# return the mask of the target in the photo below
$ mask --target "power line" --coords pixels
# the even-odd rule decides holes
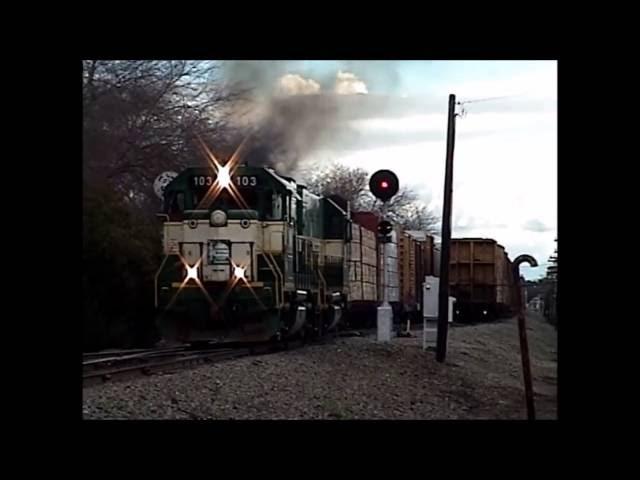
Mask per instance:
[[[458,116],[463,117],[467,115],[467,111],[464,105],[471,103],[476,103],[496,100],[515,97],[524,95],[524,92],[519,94],[507,95],[494,97],[490,97],[468,100],[464,101],[456,102],[456,105],[461,105],[461,110]]]
[[[495,100],[525,95],[522,92],[521,94],[505,95],[506,96],[489,97],[469,100],[457,102],[458,105],[461,105],[469,103],[475,103],[487,101]]]
[[[508,98],[511,96],[502,96],[498,97],[490,97],[478,99],[463,101],[457,102],[458,105],[461,105],[471,103],[475,103],[487,101],[500,99],[504,98]]]

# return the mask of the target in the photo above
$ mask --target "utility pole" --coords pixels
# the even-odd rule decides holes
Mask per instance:
[[[451,231],[452,197],[453,173],[453,159],[455,140],[455,109],[456,103],[454,94],[450,94],[449,100],[447,140],[444,198],[442,221],[442,233],[441,258],[439,288],[436,358],[437,362],[444,362],[446,354],[448,327],[449,293],[449,274]]]

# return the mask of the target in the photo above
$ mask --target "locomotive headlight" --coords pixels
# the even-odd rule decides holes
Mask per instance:
[[[216,210],[211,213],[210,222],[212,226],[222,226],[226,225],[227,221],[227,216],[225,212],[221,210]]]
[[[245,279],[245,268],[239,266],[235,266],[234,269],[234,275],[237,279],[242,280],[240,279]]]
[[[219,166],[217,174],[217,181],[221,188],[226,188],[230,185],[231,181],[230,173],[228,164],[225,166]]]

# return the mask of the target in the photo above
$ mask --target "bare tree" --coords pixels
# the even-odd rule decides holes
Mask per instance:
[[[150,213],[158,211],[158,200],[153,193],[152,182],[159,173],[166,170],[179,171],[186,166],[205,162],[196,140],[197,135],[213,146],[232,137],[226,113],[245,92],[226,87],[220,80],[218,66],[212,62],[170,61],[108,61],[88,60],[83,62],[83,214],[83,289],[86,348],[129,347],[138,342],[152,341],[155,337],[153,326],[153,278],[162,257],[158,227]]]
[[[225,111],[245,92],[227,88],[219,80],[218,67],[214,62],[191,61],[109,61],[87,60],[83,62],[83,153],[84,181],[89,184],[104,184],[128,197],[142,201],[152,195],[152,181],[163,170],[178,169],[204,161],[196,143],[196,136],[200,136],[211,143],[226,136],[230,127],[226,121]]]
[[[326,167],[313,169],[307,173],[306,184],[311,191],[320,195],[338,195],[351,203],[353,210],[370,211],[381,213],[382,205],[368,190],[369,173],[360,168],[348,167],[338,163],[334,163]],[[387,207],[387,219],[407,229],[424,231],[431,234],[438,233],[439,218],[428,206],[420,201],[416,192],[406,187],[400,190],[390,201]]]
[[[416,192],[409,188],[403,187],[389,202],[386,209],[386,216],[391,222],[402,226],[408,230],[419,230],[431,234],[438,234],[439,217],[424,203],[420,201]],[[373,211],[382,214],[382,203],[376,199],[367,191],[368,195],[362,205],[363,209]]]
[[[316,168],[307,173],[306,184],[310,191],[322,196],[338,195],[351,203],[353,210],[365,209],[365,205],[368,201],[367,195],[369,194],[367,189],[369,175],[365,170],[358,168],[351,168],[337,163],[333,163],[328,166],[323,168]]]

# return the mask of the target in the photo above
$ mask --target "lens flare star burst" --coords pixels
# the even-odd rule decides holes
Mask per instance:
[[[186,273],[185,278],[178,288],[170,301],[164,309],[169,310],[174,304],[177,298],[180,293],[190,280],[194,281],[203,293],[211,305],[220,308],[211,297],[200,280],[198,274],[198,270],[203,260],[203,256],[193,265],[189,265],[186,259],[180,254],[178,254],[181,262],[184,265]],[[225,289],[219,299],[219,304],[223,305],[230,292],[235,288],[238,283],[243,282],[243,286],[249,289],[261,308],[266,308],[251,286],[246,277],[247,270],[247,266],[237,265],[229,258],[231,266],[232,276],[227,282]]]
[[[246,279],[245,278],[245,268],[239,266],[235,266],[237,267],[234,267],[234,275],[237,279],[242,280]]]
[[[233,275],[227,284],[227,286],[221,297],[220,302],[223,304],[230,292],[235,288],[238,283],[242,282],[242,286],[248,288],[262,309],[266,309],[264,304],[257,295],[246,277],[248,265],[237,265],[230,259]]]
[[[231,185],[230,169],[228,165],[218,167],[217,181],[222,188],[227,188]]]
[[[198,265],[193,266],[193,267],[186,265],[187,274],[185,282],[186,281],[187,282],[191,279],[198,281]]]
[[[186,273],[185,278],[164,310],[169,310],[174,304],[179,294],[190,280],[194,280],[209,302],[210,304],[215,305],[215,303],[202,284],[198,275],[198,269],[203,259],[201,256],[196,263],[192,267],[181,254],[178,254],[181,262],[184,265]]]
[[[198,205],[196,209],[208,209],[220,194],[223,190],[227,190],[238,205],[245,209],[249,209],[249,207],[232,181],[231,177],[236,170],[248,143],[249,137],[245,138],[225,165],[224,165],[216,158],[208,147],[200,137],[197,138],[210,165],[216,174],[216,179]]]

